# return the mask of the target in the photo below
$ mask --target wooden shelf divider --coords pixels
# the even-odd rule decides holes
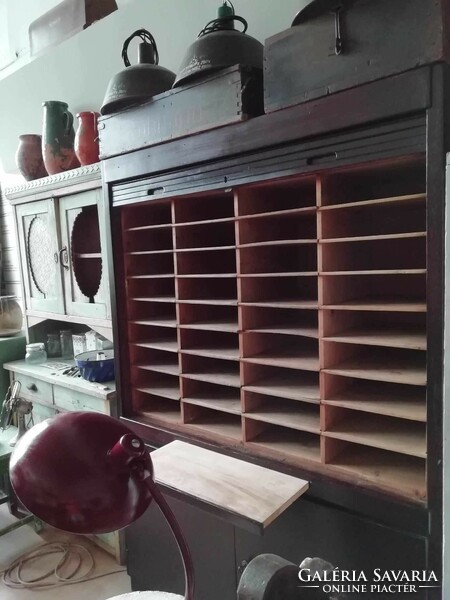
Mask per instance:
[[[203,440],[210,440],[256,454],[419,502],[425,501],[427,387],[426,278],[427,259],[425,169],[416,156],[402,161],[372,163],[361,168],[347,167],[321,174],[290,178],[220,191],[146,202],[121,209],[127,298],[126,311],[133,408],[140,420]]]

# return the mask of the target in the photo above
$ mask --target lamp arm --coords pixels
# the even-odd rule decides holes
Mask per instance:
[[[174,514],[157,485],[151,477],[146,477],[145,482],[149,489],[153,498],[167,521],[178,546],[182,559],[185,575],[185,600],[194,600],[194,571],[191,554],[187,543],[183,533],[178,523]]]

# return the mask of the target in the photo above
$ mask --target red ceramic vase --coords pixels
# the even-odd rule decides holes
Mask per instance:
[[[24,134],[19,136],[19,145],[16,152],[16,164],[22,176],[28,181],[48,176],[45,168],[42,153],[42,141],[40,135],[32,134]]]
[[[99,146],[97,122],[98,118],[100,115],[98,112],[87,111],[76,114],[79,121],[79,126],[75,138],[75,153],[82,166],[92,164],[99,161]]]

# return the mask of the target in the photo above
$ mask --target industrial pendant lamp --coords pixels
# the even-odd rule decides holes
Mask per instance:
[[[175,74],[171,71],[158,65],[159,61],[159,56],[155,40],[151,33],[143,28],[136,31],[125,40],[122,51],[122,58],[126,68],[114,76],[109,83],[101,110],[102,116],[120,111],[132,105],[147,101],[154,96],[170,89],[175,79]],[[142,40],[138,48],[138,64],[132,66],[128,57],[128,46],[135,37]]]
[[[219,7],[217,18],[209,22],[198,35],[198,39],[189,47],[182,62],[173,87],[188,83],[192,80],[208,75],[215,71],[238,64],[242,66],[263,69],[263,45],[256,39],[246,34],[248,24],[244,18],[235,14],[234,8],[231,2],[227,0]],[[234,28],[235,20],[243,25],[243,31]]]
[[[114,531],[125,527],[139,518],[154,499],[167,521],[177,542],[183,560],[186,582],[185,600],[194,600],[194,576],[192,560],[186,541],[175,517],[154,480],[151,458],[142,440],[119,421],[111,417],[95,413],[73,412],[58,415],[35,426],[22,437],[11,456],[10,465],[10,479],[16,495],[27,509],[41,520],[55,527],[69,532],[83,534],[96,534]]]

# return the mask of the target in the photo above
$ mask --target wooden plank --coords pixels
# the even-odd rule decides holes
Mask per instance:
[[[343,416],[327,431],[323,432],[323,435],[364,445],[392,451],[420,458],[426,458],[426,438],[425,425],[421,423],[401,420],[377,415],[370,415],[365,413],[352,412]]]
[[[363,275],[409,275],[426,274],[426,269],[409,269],[379,270],[374,269],[370,270],[366,270],[344,271],[327,271],[320,274],[327,276],[333,275],[336,276]]]
[[[382,198],[376,199],[329,205],[320,207],[318,211],[326,211],[353,208],[380,206],[396,203],[411,203],[422,202],[426,200],[426,194],[422,193],[418,194],[412,194],[387,198]]]
[[[263,378],[254,383],[245,385],[243,389],[248,391],[284,398],[306,402],[316,403],[320,403],[320,396],[319,383],[315,384],[305,381],[300,373],[293,372],[285,375]]]
[[[291,246],[304,245],[317,244],[317,239],[305,239],[287,240],[272,240],[259,242],[255,242],[243,244],[239,245],[238,248],[250,248],[278,246]]]
[[[246,447],[250,449],[254,448],[259,448],[265,452],[266,456],[271,456],[284,460],[289,457],[299,464],[301,464],[305,461],[320,462],[320,441],[319,436],[283,428],[273,429],[269,426],[268,430],[262,432],[250,441],[246,442]],[[244,419],[248,422],[252,419]]]
[[[403,356],[391,357],[387,356],[377,356],[369,355],[367,356],[357,356],[331,368],[324,369],[325,373],[340,375],[371,380],[399,383],[414,385],[425,386],[427,382],[425,362],[416,359]]]
[[[371,299],[365,299],[342,302],[338,304],[325,305],[323,308],[333,310],[371,311],[390,312],[426,312],[426,303],[422,302],[410,301],[406,299],[384,298],[373,298]]]
[[[307,300],[295,299],[289,300],[284,300],[261,301],[253,302],[241,302],[240,305],[243,306],[268,307],[279,308],[318,309],[318,301],[314,300]]]
[[[295,325],[291,326],[287,324],[285,325],[280,325],[261,327],[250,329],[244,330],[249,333],[266,333],[281,334],[305,337],[315,338],[319,338],[318,328],[314,326],[297,326]]]
[[[408,498],[413,498],[422,502],[426,500],[426,486],[425,463],[422,459],[366,447],[348,445],[347,449],[340,452],[328,467],[333,470],[351,475],[353,481],[362,484],[368,482],[375,485],[378,489],[390,491]]]
[[[229,319],[224,319],[220,318],[213,321],[201,321],[192,323],[180,324],[179,327],[181,329],[188,329],[195,330],[208,331],[231,332],[236,333],[239,331],[239,327],[238,322],[231,318]]]
[[[262,531],[299,497],[306,492],[309,486],[308,482],[274,471],[179,441],[175,441],[155,451],[151,454],[155,472],[155,479],[157,483],[202,501],[209,505],[214,505],[227,512],[238,514],[252,522],[257,523]]]
[[[218,384],[219,385],[226,385],[239,388],[240,386],[240,378],[239,374],[231,370],[227,372],[223,367],[214,369],[210,368],[204,372],[182,372],[183,377],[205,382]]]
[[[292,216],[300,216],[304,215],[306,216],[315,214],[317,210],[316,206],[306,206],[308,207],[292,208],[293,209],[277,210],[275,209],[271,211],[263,212],[259,212],[247,214],[243,214],[236,217],[236,221],[256,220],[261,219],[272,218],[276,217],[277,218],[288,218]]]
[[[218,343],[217,347],[207,347],[183,348],[180,350],[182,354],[197,356],[201,356],[213,358],[230,360],[237,361],[239,360],[239,348],[232,348],[225,346],[220,346]]]
[[[297,350],[277,351],[276,350],[264,352],[255,356],[245,357],[241,361],[256,364],[276,366],[286,368],[314,371],[319,371],[319,357],[312,355],[310,351],[302,351],[298,348]]]
[[[174,296],[153,296],[149,297],[132,297],[128,299],[139,302],[152,302],[171,303],[175,303],[176,299]]]
[[[285,277],[318,277],[318,271],[301,271],[303,272],[289,271],[286,272],[282,271],[277,272],[273,272],[251,273],[242,273],[238,274],[238,277],[243,279],[248,278],[268,278],[272,277],[276,278]]]
[[[239,392],[240,391],[229,388],[230,392],[228,393],[222,388],[218,388],[214,394],[197,392],[194,394],[190,394],[183,398],[182,401],[188,403],[234,414],[241,415],[241,402]]]
[[[319,240],[320,244],[336,243],[351,242],[357,242],[385,240],[402,239],[406,239],[419,238],[426,237],[426,232],[411,232],[409,233],[396,233],[390,234],[370,235],[360,236],[346,237],[342,237],[323,239]]]
[[[426,350],[427,346],[426,332],[412,326],[410,328],[406,327],[400,327],[372,329],[352,329],[324,338],[325,340],[330,341],[355,344],[359,344],[420,350]]]
[[[178,343],[175,341],[163,340],[156,340],[145,342],[135,342],[130,345],[139,347],[172,352],[178,352]]]
[[[155,326],[168,327],[173,328],[177,326],[177,320],[169,317],[160,317],[160,318],[141,320],[130,321],[131,324],[149,326]]]
[[[180,370],[178,362],[174,363],[166,363],[160,362],[162,363],[153,363],[149,365],[140,364],[134,365],[139,369],[145,370],[158,373],[173,375],[180,375]]]
[[[180,394],[179,385],[175,384],[172,386],[161,384],[157,382],[153,382],[149,387],[135,387],[136,390],[145,394],[154,395],[164,398],[175,400],[180,400]]]
[[[252,419],[274,424],[293,429],[319,434],[320,432],[320,420],[318,407],[314,407],[311,405],[304,406],[298,402],[283,401],[279,399],[275,399],[271,402],[266,402],[254,410],[246,411],[245,416]]]

